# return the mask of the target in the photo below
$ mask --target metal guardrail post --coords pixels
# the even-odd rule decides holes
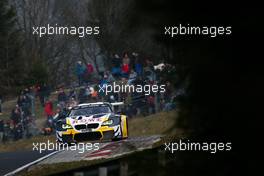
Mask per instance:
[[[105,167],[99,167],[99,172],[98,176],[107,176],[107,168]]]
[[[128,176],[128,163],[126,162],[122,162],[121,160],[120,165],[120,176]]]

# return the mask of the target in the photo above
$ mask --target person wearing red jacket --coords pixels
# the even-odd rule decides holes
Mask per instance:
[[[90,63],[89,62],[86,66],[87,72],[88,75],[92,74],[94,71],[93,65]]]
[[[94,68],[92,64],[90,63],[89,62],[86,66],[86,71],[84,76],[86,77],[84,78],[86,83],[88,82],[92,82],[92,75],[94,71]]]
[[[51,118],[53,115],[53,103],[49,100],[47,100],[44,107],[45,115],[46,113],[47,118]]]
[[[130,64],[126,64],[124,63],[121,68],[122,76],[128,79],[129,75],[129,70],[130,72],[129,65]]]

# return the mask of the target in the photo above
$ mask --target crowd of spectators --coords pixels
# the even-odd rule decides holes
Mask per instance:
[[[45,84],[41,85],[38,85],[29,87],[24,89],[19,95],[17,99],[15,107],[12,110],[10,114],[10,118],[7,120],[0,120],[0,143],[4,141],[15,140],[21,139],[24,138],[28,138],[35,135],[40,133],[40,130],[36,128],[35,119],[35,104],[35,100],[38,96],[41,106],[44,106],[47,99],[48,99],[50,92],[50,88]]]
[[[52,99],[50,98],[51,88],[45,84],[30,87],[23,90],[18,97],[16,105],[11,112],[10,119],[6,121],[0,119],[0,142],[12,139],[15,140],[32,136],[40,133],[40,131],[45,134],[50,134],[54,126],[53,123],[54,116],[64,116],[68,108],[83,103],[102,101],[113,102],[124,102],[124,105],[120,111],[129,117],[144,116],[161,111],[169,111],[176,108],[176,98],[184,93],[183,89],[177,90],[172,86],[170,80],[166,79],[166,74],[170,74],[175,71],[175,67],[166,63],[162,62],[154,64],[150,58],[146,57],[142,57],[137,53],[133,52],[130,56],[126,51],[121,57],[117,54],[113,54],[111,58],[107,59],[104,55],[96,59],[96,65],[89,62],[85,63],[81,61],[77,61],[75,72],[78,79],[78,86],[72,86],[65,91],[63,86],[59,87],[57,91],[57,100]],[[99,86],[102,87],[108,84],[113,84],[114,83],[126,85],[145,85],[162,84],[166,85],[165,92],[151,93],[148,95],[143,94],[145,93],[129,92],[111,93],[107,95],[103,92],[99,92]],[[35,102],[38,97],[41,106],[43,107],[46,118],[46,122],[42,130],[36,129],[35,118]],[[2,98],[0,95],[0,116],[2,112]]]
[[[164,110],[168,111],[176,107],[175,99],[178,94],[171,84],[170,80],[166,79],[166,74],[171,74],[176,71],[174,66],[167,64],[162,61],[159,63],[154,64],[151,58],[147,57],[142,57],[137,53],[133,52],[131,55],[127,52],[123,52],[122,57],[115,53],[109,58],[100,55],[99,59],[96,59],[96,64],[98,68],[101,68],[97,74],[92,63],[85,64],[79,61],[76,66],[76,71],[79,82],[79,85],[83,87],[80,91],[78,98],[79,103],[95,101],[106,101],[110,102],[121,101],[125,102],[125,106],[123,107],[122,111],[131,117],[139,115],[145,115]],[[143,93],[111,93],[107,95],[103,92],[100,92],[98,86],[102,87],[108,84],[112,84],[114,83],[127,85],[145,85],[162,84],[166,85],[166,92],[162,93],[151,93],[150,95],[146,95]],[[95,78],[99,75],[98,80],[96,79],[92,82],[86,77]]]

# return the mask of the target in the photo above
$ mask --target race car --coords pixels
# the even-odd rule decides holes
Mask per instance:
[[[123,115],[115,114],[113,110],[114,106],[120,105],[123,103],[117,103],[99,102],[97,103],[92,103],[80,104],[76,106],[71,108],[67,114],[66,118],[60,119],[56,122],[56,133],[57,141],[61,143],[74,143],[84,141],[109,140],[117,140],[124,139],[128,137],[128,131],[127,116]]]

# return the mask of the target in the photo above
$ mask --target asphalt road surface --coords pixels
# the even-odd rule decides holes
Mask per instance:
[[[24,166],[23,168],[22,170],[34,167],[35,166],[50,165],[54,165],[62,163],[85,162],[93,162],[96,160],[112,159],[136,152],[152,148],[154,144],[160,141],[161,136],[157,135],[156,136],[142,137],[134,137],[119,141],[113,142],[107,142],[99,143],[99,150],[85,150],[80,152],[79,150],[61,150],[56,152],[52,151],[42,151],[41,153],[38,151],[18,151],[14,152],[0,153],[0,175],[4,175],[13,171]],[[45,160],[41,158],[45,156]],[[35,161],[39,159],[41,161]],[[31,164],[32,161],[35,164]],[[25,166],[29,164],[29,166]],[[17,171],[14,172],[17,173]]]
[[[0,153],[0,175],[4,175],[20,167],[25,165],[42,157],[54,151],[46,151],[41,153],[41,154],[37,151],[16,151],[14,152],[10,152]]]

